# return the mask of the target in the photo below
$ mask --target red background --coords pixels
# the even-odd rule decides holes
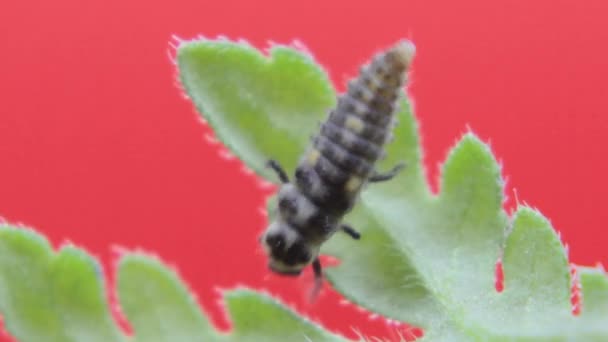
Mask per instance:
[[[218,325],[228,327],[219,307],[215,287],[229,288],[239,284],[268,289],[332,328],[351,334],[350,327],[359,327],[363,333],[388,336],[387,328],[350,308],[338,305],[339,297],[328,289],[312,307],[302,299],[307,280],[282,279],[269,274],[255,239],[265,224],[258,211],[265,195],[253,177],[241,173],[238,161],[226,161],[203,139],[209,128],[202,126],[190,103],[182,99],[173,82],[173,68],[166,54],[172,33],[187,39],[199,34],[211,37],[222,34],[232,38],[244,38],[261,48],[268,40],[287,43],[294,39],[302,40],[327,69],[339,88],[375,50],[405,36],[413,38],[418,48],[412,91],[421,125],[430,182],[436,183],[438,164],[467,125],[492,144],[508,178],[507,193],[512,199],[515,186],[520,200],[542,209],[561,233],[575,264],[607,263],[606,203],[608,163],[605,158],[608,94],[608,2],[601,0],[542,0],[378,1],[357,3],[352,1],[191,1],[62,0],[58,1],[1,1],[0,10],[0,213],[7,221],[24,223],[46,233],[56,246],[68,239],[98,255],[108,270],[113,260],[112,244],[154,251],[178,268]]]

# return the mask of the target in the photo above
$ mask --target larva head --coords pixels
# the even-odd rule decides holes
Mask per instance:
[[[269,268],[275,272],[288,275],[298,275],[304,267],[311,263],[319,252],[319,243],[308,236],[303,236],[302,231],[310,228],[311,219],[318,212],[318,208],[304,196],[301,193],[295,185],[288,183],[282,186],[279,192],[275,221],[271,223],[267,230],[261,238],[261,242],[269,257]]]
[[[264,234],[261,238],[261,242],[265,250],[269,257],[268,267],[274,272],[284,275],[299,275],[306,266],[311,263],[318,253],[318,249],[312,248],[310,245],[293,226],[282,220],[280,213],[276,220],[272,222]]]

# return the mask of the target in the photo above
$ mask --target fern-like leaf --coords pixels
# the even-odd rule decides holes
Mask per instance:
[[[416,122],[408,103],[403,101],[395,140],[388,148],[388,157],[380,167],[387,167],[404,160],[409,167],[391,182],[368,186],[355,210],[346,218],[363,234],[360,243],[338,235],[323,246],[322,252],[340,258],[340,265],[328,271],[331,282],[347,298],[371,311],[392,319],[412,323],[425,329],[427,341],[510,340],[550,341],[608,339],[608,317],[599,315],[602,309],[584,305],[581,317],[571,315],[569,265],[565,251],[558,236],[549,223],[537,210],[521,206],[510,218],[503,209],[503,183],[499,166],[489,148],[472,133],[466,133],[451,150],[443,167],[439,194],[432,194],[425,180]],[[257,171],[267,158],[274,157],[290,171],[316,128],[313,122],[325,117],[332,104],[326,99],[336,97],[326,79],[307,54],[275,46],[267,57],[245,45],[226,41],[200,40],[182,43],[178,48],[178,62],[181,80],[188,94],[225,144],[251,168]],[[582,297],[606,297],[605,276],[599,271],[583,273]],[[494,267],[501,256],[504,267],[504,292],[495,291]],[[263,110],[272,106],[278,95],[299,100],[282,104],[279,110]],[[260,77],[261,87],[246,88],[253,77]],[[250,136],[245,150],[232,145]],[[293,65],[298,74],[283,72],[290,61]],[[263,130],[247,124],[263,120]],[[272,182],[276,179],[264,172],[258,172]],[[215,90],[218,83],[223,83],[223,93]],[[292,123],[287,137],[285,122]],[[274,84],[266,80],[283,80]]]
[[[186,287],[172,270],[153,257],[138,253],[126,253],[119,262],[117,288],[120,306],[134,331],[132,340],[121,331],[111,315],[104,283],[104,276],[97,261],[81,249],[68,244],[55,253],[44,238],[30,229],[3,225],[0,229],[0,311],[3,315],[5,327],[19,342],[124,342],[129,340],[151,342],[266,341],[305,340],[322,341],[344,341],[340,337],[327,332],[318,326],[299,316],[269,296],[243,288],[224,292],[228,315],[233,321],[233,329],[227,333],[220,333],[213,328]]]

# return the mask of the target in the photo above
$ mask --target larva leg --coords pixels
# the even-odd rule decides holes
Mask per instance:
[[[315,279],[322,279],[323,276],[322,271],[322,267],[319,258],[315,258],[315,259],[312,264],[314,276],[315,276]]]
[[[346,224],[342,224],[340,227],[341,230],[350,236],[354,239],[358,240],[361,236],[359,232],[358,232],[350,226]]]
[[[387,181],[391,179],[397,175],[405,166],[405,164],[404,163],[400,163],[394,167],[389,171],[385,173],[381,173],[375,172],[368,180],[370,183]]]
[[[311,303],[315,301],[318,296],[323,284],[323,278],[322,267],[319,258],[315,258],[315,259],[312,264],[313,271],[314,275],[314,285],[309,294],[309,300]]]
[[[286,173],[278,162],[274,160],[270,159],[265,166],[269,167],[275,171],[279,178],[282,183],[289,183],[289,179]]]

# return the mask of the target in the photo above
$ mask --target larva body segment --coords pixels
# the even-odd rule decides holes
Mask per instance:
[[[281,274],[298,275],[306,265],[312,264],[317,279],[321,279],[321,267],[318,257],[320,246],[339,229],[357,239],[359,235],[352,227],[341,223],[343,216],[351,210],[363,186],[369,182],[389,180],[399,171],[400,167],[387,174],[379,174],[375,169],[375,163],[384,155],[384,146],[391,136],[397,103],[402,87],[406,80],[406,74],[414,54],[414,45],[408,41],[401,41],[390,49],[376,55],[369,64],[362,67],[359,76],[349,83],[347,91],[338,98],[337,106],[332,110],[300,160],[295,172],[295,181],[291,183],[287,175],[276,161],[270,161],[269,165],[277,172],[283,183],[278,195],[278,215],[260,239],[269,257],[269,269]]]
[[[398,96],[405,79],[405,71],[409,64],[413,54],[413,46],[408,42],[402,42],[393,48],[376,56],[371,63],[362,68],[359,76],[349,83],[347,92],[339,98],[337,107],[331,111],[318,136],[313,139],[313,143],[300,162],[296,170],[295,177],[298,189],[321,209],[331,215],[342,216],[351,209],[362,187],[374,171],[374,165],[383,153],[383,148],[392,131],[394,114]],[[316,182],[322,182],[318,187],[310,186]]]

